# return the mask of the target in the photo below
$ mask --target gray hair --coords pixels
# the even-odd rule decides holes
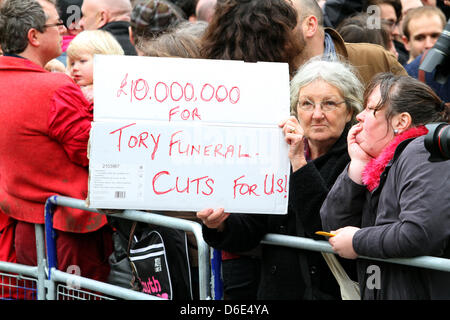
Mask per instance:
[[[291,81],[290,86],[291,111],[297,117],[297,105],[299,94],[299,90],[305,86],[317,80],[322,80],[336,87],[342,95],[349,111],[353,111],[352,122],[354,122],[357,114],[362,111],[364,87],[362,83],[356,75],[356,71],[351,65],[338,61],[328,61],[315,57],[310,60],[300,67]]]
[[[22,53],[28,45],[28,40],[27,35],[29,30],[33,28],[43,33],[45,27],[44,26],[48,18],[42,7],[37,0],[7,0],[0,6],[0,45],[5,53],[14,54]]]

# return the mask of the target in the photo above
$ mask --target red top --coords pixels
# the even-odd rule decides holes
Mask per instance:
[[[87,146],[92,118],[92,106],[84,97],[78,86],[64,73],[50,73],[28,60],[20,58],[3,56],[0,60],[0,210],[15,219],[33,223],[44,223],[44,205],[47,198],[56,194],[81,199],[87,198],[88,180],[88,171]],[[98,214],[65,207],[58,207],[54,216],[54,228],[62,231],[82,233],[96,230],[107,223],[105,216]]]

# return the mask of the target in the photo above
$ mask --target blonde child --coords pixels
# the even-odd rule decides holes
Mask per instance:
[[[101,30],[87,30],[80,33],[71,41],[67,49],[67,71],[71,78],[79,85],[88,101],[92,102],[93,100],[92,90],[93,82],[93,60],[94,54],[124,55],[124,52],[120,45],[113,35],[108,32]]]

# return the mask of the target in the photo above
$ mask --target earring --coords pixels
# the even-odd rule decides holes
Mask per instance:
[[[393,129],[394,135],[398,135],[399,132],[398,129],[394,129],[394,131]]]

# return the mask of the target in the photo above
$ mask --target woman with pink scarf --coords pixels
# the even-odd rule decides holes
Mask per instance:
[[[413,78],[384,73],[375,77],[366,90],[364,104],[365,108],[357,117],[358,123],[350,129],[347,140],[350,163],[338,178],[320,210],[324,230],[336,234],[328,239],[334,251],[342,257],[352,259],[363,256],[383,259],[420,256],[450,257],[450,161],[429,162],[430,153],[424,147],[424,136],[428,131],[424,124],[440,121],[448,121],[448,108],[428,86]],[[450,299],[450,273],[358,258],[358,277],[362,299]]]

